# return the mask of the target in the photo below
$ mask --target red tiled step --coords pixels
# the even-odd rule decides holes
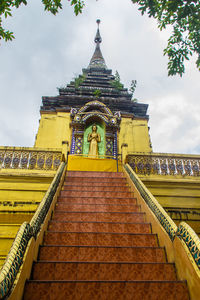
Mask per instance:
[[[130,188],[127,186],[94,186],[92,185],[88,186],[80,185],[82,186],[68,185],[64,185],[62,189],[62,191],[79,191],[97,192],[101,192],[105,191],[110,192],[130,192]]]
[[[166,262],[165,250],[161,247],[123,247],[93,246],[49,246],[45,245],[40,247],[39,256],[39,260],[52,261],[73,261],[110,262]]]
[[[121,177],[122,178],[112,177],[101,177],[101,179],[100,179],[97,177],[66,177],[64,183],[65,184],[67,182],[75,182],[77,185],[77,181],[79,184],[83,183],[96,184],[98,182],[117,184],[119,183],[122,184],[122,183],[126,184],[127,182],[125,178]]]
[[[82,182],[75,180],[77,181],[71,181],[71,177],[69,181],[67,178],[63,185],[64,188],[68,186],[80,187],[83,186],[92,187],[90,186],[99,187],[128,187],[128,185],[124,179],[123,181],[123,178],[119,179],[118,178],[116,183],[115,181],[108,183],[110,182],[104,182],[101,180],[100,182],[99,180],[91,183],[92,182],[88,182],[88,177],[87,179],[86,177],[87,181],[80,181]]]
[[[126,181],[122,173],[92,172],[78,172],[69,171],[65,179],[62,191],[54,211],[53,218],[49,223],[48,230],[45,234],[43,241],[44,245],[40,247],[38,261],[34,266],[32,273],[33,279],[27,282],[25,287],[24,300],[32,299],[65,300],[71,299],[92,300],[99,299],[116,300],[120,299],[133,300],[189,300],[187,287],[185,282],[176,281],[176,273],[173,264],[166,263],[166,256],[165,249],[157,246],[158,242],[157,235],[151,233],[151,224],[145,223],[145,214],[141,212],[133,193],[128,189]]]
[[[51,231],[57,231],[78,232],[108,232],[113,233],[111,232],[122,233],[151,233],[151,227],[149,223],[117,223],[95,222],[68,222],[50,221],[49,224],[48,230]]]
[[[72,204],[62,203],[58,203],[56,206],[56,212],[59,211],[65,211],[72,212],[70,211],[83,212],[127,212],[139,212],[140,210],[140,206],[138,205],[128,205],[102,204]]]
[[[45,262],[42,261],[34,263],[32,277],[33,280],[177,280],[176,276],[174,264],[166,263],[107,263],[75,262]]]
[[[59,197],[58,199],[58,203],[66,203],[71,204],[69,203],[80,204],[123,204],[121,205],[130,204],[137,204],[137,202],[136,198],[119,198],[101,197]]]
[[[54,299],[59,300],[71,299],[82,300],[117,300],[133,300],[175,300],[189,300],[189,297],[186,283],[179,281],[99,281],[36,281],[27,281],[25,289],[24,300],[50,300]]]
[[[89,177],[94,178],[92,177],[99,178],[103,177],[112,178],[124,178],[124,173],[122,172],[96,172],[80,171],[67,171],[66,176],[67,177]]]
[[[107,212],[66,212],[56,211],[53,215],[53,220],[65,221],[69,221],[96,222],[140,222],[144,222],[145,214],[141,212],[124,213],[120,213],[116,212],[117,213],[111,212],[113,213]]]
[[[134,247],[154,247],[158,246],[157,235],[153,234],[135,234],[113,233],[89,233],[79,232],[81,233],[75,232],[76,233],[70,232],[71,233],[65,232],[46,232],[44,239],[44,245],[66,245],[71,246],[75,245],[84,246],[110,246],[115,247],[113,246]]]
[[[123,198],[128,197],[132,197],[133,195],[133,193],[131,192],[111,192],[104,190],[106,191],[97,191],[99,192],[93,191],[66,191],[62,190],[60,194],[60,196],[69,197],[69,196],[74,197],[109,197],[113,198],[116,197],[120,198],[121,197]]]

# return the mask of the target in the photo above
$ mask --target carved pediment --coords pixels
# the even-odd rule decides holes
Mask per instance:
[[[70,115],[72,120],[72,124],[85,124],[89,119],[94,118],[99,118],[104,121],[107,126],[114,127],[119,127],[120,122],[121,120],[121,116],[120,112],[116,112],[114,115],[112,112],[105,104],[99,101],[92,101],[87,103],[84,106],[78,110],[74,108],[71,108],[71,113]]]

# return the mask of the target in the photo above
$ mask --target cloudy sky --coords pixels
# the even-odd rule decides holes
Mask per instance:
[[[166,45],[169,32],[161,32],[157,29],[155,21],[145,16],[141,16],[136,7],[130,0],[87,0],[82,16],[74,17],[72,8],[67,0],[63,1],[65,7],[56,17],[44,11],[41,0],[29,0],[28,5],[13,11],[13,16],[3,24],[15,33],[16,39],[12,42],[2,42],[0,48],[0,98],[1,108],[0,145],[15,146],[33,146],[40,116],[39,112],[42,96],[52,96],[57,95],[57,87],[65,85],[76,75],[81,73],[82,68],[87,66],[94,50],[94,38],[96,31],[96,19],[101,18],[100,29],[103,41],[101,48],[108,67],[120,73],[121,80],[128,88],[132,79],[136,79],[138,83],[135,96],[140,102],[149,104],[148,112],[150,116],[149,126],[154,152],[200,153],[200,72],[195,68],[194,58],[186,67],[186,73],[181,79],[179,76],[167,78],[167,58],[163,56],[163,49]]]

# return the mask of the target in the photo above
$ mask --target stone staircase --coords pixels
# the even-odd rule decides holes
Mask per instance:
[[[177,280],[175,266],[167,261],[165,249],[159,246],[157,235],[151,233],[151,224],[145,223],[145,214],[141,211],[136,199],[130,191],[123,173],[87,172],[74,172],[70,171],[67,175],[51,221],[44,238],[43,244],[40,248],[37,262],[33,264],[31,279],[26,282],[24,293],[24,300],[41,300],[46,299],[50,300],[81,299],[128,299],[140,300],[147,299],[168,299],[185,300],[189,298],[186,282]]]

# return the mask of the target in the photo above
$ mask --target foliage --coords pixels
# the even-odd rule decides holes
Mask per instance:
[[[132,98],[131,101],[137,103],[138,101],[138,99],[136,98]]]
[[[115,88],[119,91],[123,89],[123,85],[120,81],[120,76],[117,70],[115,73],[114,80],[113,80],[110,82],[111,86]]]
[[[12,9],[15,8],[19,8],[22,4],[27,5],[28,0],[0,0],[0,39],[4,39],[6,41],[13,40],[14,38],[13,32],[10,31],[5,29],[2,25],[2,20],[12,16]],[[44,4],[44,9],[51,12],[52,14],[56,15],[62,7],[62,0],[42,0],[43,6]],[[69,0],[71,5],[72,7],[73,5],[75,15],[77,15],[82,12],[82,10],[84,6],[84,1],[80,0]]]
[[[168,40],[168,44],[164,51],[164,55],[167,55],[169,59],[168,66],[168,75],[174,75],[179,74],[181,77],[185,71],[185,67],[184,64],[185,60],[189,60],[190,55],[196,54],[197,56],[196,64],[198,69],[200,70],[200,1],[198,0],[132,0],[133,3],[137,3],[142,14],[147,13],[149,17],[154,17],[158,22],[158,26],[160,30],[162,30],[171,25],[173,29],[172,33]]]
[[[132,99],[130,99],[134,102],[138,102],[139,101],[135,98],[133,98],[133,95],[135,91],[137,84],[137,80],[132,80],[131,83],[129,90],[132,95]]]
[[[82,84],[86,77],[86,75],[84,72],[83,74],[78,76],[79,75],[74,75],[76,76],[72,79],[74,80],[69,83],[73,85],[74,83],[75,88],[77,88]],[[67,89],[68,85],[67,84],[59,87],[57,87],[58,92],[59,90],[63,90]]]
[[[84,74],[82,75],[81,75],[75,78],[74,79],[75,88],[78,88],[84,81],[86,77],[86,75]]]
[[[137,80],[132,80],[131,83],[129,90],[131,92],[132,96],[135,91],[137,84]]]
[[[101,95],[101,91],[98,89],[96,89],[93,93],[95,97],[99,98]]]

